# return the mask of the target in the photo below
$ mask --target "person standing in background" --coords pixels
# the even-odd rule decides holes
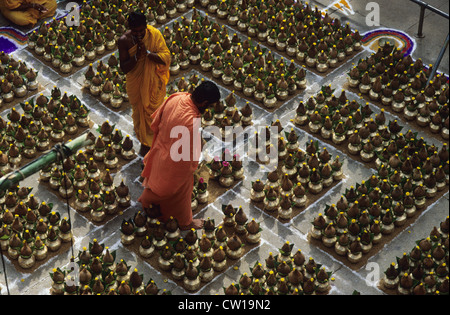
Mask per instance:
[[[53,16],[56,12],[57,4],[56,0],[0,0],[0,11],[4,17],[13,23],[20,26],[33,26],[41,19]]]
[[[171,54],[160,31],[152,26],[147,25],[145,14],[138,12],[131,12],[128,18],[128,24],[129,30],[121,36],[118,43],[120,64],[122,70],[126,75],[126,82],[128,98],[132,108],[132,118],[136,135],[141,144],[140,155],[144,157],[152,145],[153,139],[153,132],[150,127],[152,122],[151,116],[163,102],[166,96],[166,86],[170,77],[169,65],[170,67]]]

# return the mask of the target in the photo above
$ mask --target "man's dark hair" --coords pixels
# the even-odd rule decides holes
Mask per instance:
[[[206,101],[208,105],[215,103],[219,101],[220,101],[221,96],[220,91],[216,84],[210,81],[204,81],[193,91],[192,96],[193,100],[198,104],[200,104]]]
[[[147,24],[146,17],[143,13],[137,11],[129,14],[128,19],[128,24],[129,28],[134,28],[142,26]]]

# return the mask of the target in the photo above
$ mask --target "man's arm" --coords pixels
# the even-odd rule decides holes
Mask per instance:
[[[18,11],[25,11],[31,8],[32,8],[32,4],[30,3],[21,3],[23,4],[19,4],[21,5],[11,10]]]
[[[158,54],[153,52],[147,51],[147,56],[149,59],[150,60],[158,64],[166,65],[165,64],[165,63],[160,57]]]
[[[17,7],[11,10],[18,11],[25,11],[29,9],[33,9],[37,10],[42,13],[44,13],[48,11],[48,9],[42,5],[30,2],[23,2]]]
[[[154,62],[161,65],[169,66],[170,64],[170,59],[171,55],[170,51],[167,46],[165,40],[163,36],[159,30],[156,30],[154,33],[153,40],[155,41],[156,45],[151,45],[155,48],[152,48],[153,51],[147,51],[147,58],[153,62]],[[166,56],[170,56],[167,59]]]
[[[143,48],[142,45],[138,47],[137,53],[133,57],[131,56],[130,55],[128,51],[130,47],[130,42],[129,38],[125,35],[122,35],[119,39],[118,44],[119,56],[120,66],[124,74],[126,74],[133,70],[137,63],[138,57],[142,52]]]

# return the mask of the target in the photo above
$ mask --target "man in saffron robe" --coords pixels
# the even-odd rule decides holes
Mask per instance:
[[[132,107],[132,118],[136,135],[141,144],[140,156],[144,156],[152,145],[153,139],[153,133],[150,127],[152,122],[151,117],[152,115],[164,101],[166,94],[166,86],[170,77],[170,73],[169,68],[170,64],[171,54],[160,31],[152,26],[146,24],[146,19],[144,14],[136,12],[132,12],[128,18],[128,25],[130,29],[121,36],[118,43],[121,70],[126,74],[126,84],[129,101]]]
[[[0,0],[0,11],[5,18],[9,20],[13,23],[20,26],[33,26],[41,19],[53,16],[56,12],[57,4],[56,0]]]
[[[182,230],[203,228],[203,220],[193,219],[191,204],[194,180],[194,174],[197,170],[201,152],[201,146],[200,125],[201,115],[207,108],[220,100],[220,92],[217,86],[209,81],[204,81],[191,94],[182,92],[170,96],[152,116],[153,122],[151,126],[154,133],[154,141],[152,147],[144,159],[144,168],[142,173],[144,190],[139,199],[144,209],[149,208],[153,205],[159,205],[161,213],[160,221],[165,222],[172,216],[177,220]]]

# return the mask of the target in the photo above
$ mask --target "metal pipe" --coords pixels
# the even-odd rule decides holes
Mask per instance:
[[[427,9],[445,18],[449,19],[449,14],[442,11],[434,7],[423,1],[419,0],[409,0],[419,5],[420,7],[420,14],[419,21],[418,32],[416,36],[419,38],[422,38],[426,36],[423,33],[423,27],[426,9]]]
[[[444,17],[445,18],[449,19],[449,14],[438,9],[434,7],[423,1],[419,0],[409,0],[421,6],[422,7],[427,9],[435,13]]]
[[[420,16],[419,21],[418,32],[416,36],[419,38],[421,38],[425,37],[423,33],[423,27],[425,15],[425,10],[427,9],[423,6],[421,6],[420,9]]]
[[[428,79],[427,86],[428,86],[435,76],[438,68],[439,67],[442,60],[446,51],[447,47],[449,44],[449,33],[448,33],[444,44],[434,65],[433,66],[432,71]]]
[[[57,144],[51,151],[17,170],[0,178],[0,196],[4,194],[8,189],[22,180],[34,174],[54,162],[71,155],[84,146],[94,143],[95,137],[91,132],[86,132],[75,139],[64,144]]]

